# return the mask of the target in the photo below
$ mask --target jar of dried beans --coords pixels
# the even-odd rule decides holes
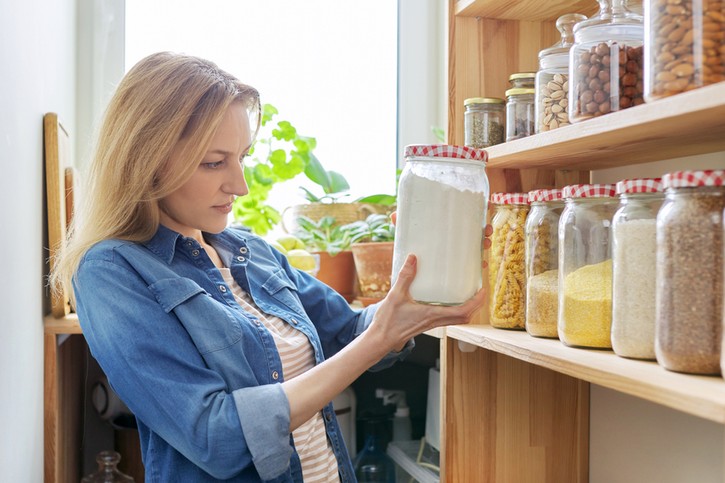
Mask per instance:
[[[556,26],[561,34],[561,40],[552,46],[539,52],[539,68],[535,80],[535,116],[536,122],[535,129],[536,133],[548,131],[569,124],[568,114],[569,68],[569,50],[573,43],[573,26],[588,17],[580,14],[567,14],[559,17],[556,22]]]
[[[612,333],[612,348],[618,356],[654,360],[655,315],[656,217],[663,200],[661,179],[649,179],[631,179],[620,181],[616,188],[620,201],[619,207],[612,220],[613,258]]]
[[[707,170],[703,171],[683,171],[666,174],[663,179],[666,197],[657,217],[656,324],[655,346],[656,360],[667,369],[680,372],[699,374],[719,374],[723,317],[723,210],[725,206],[725,170]]]
[[[596,16],[578,23],[574,27],[575,43],[570,50],[569,83],[569,118],[572,123],[595,117],[643,103],[643,52],[644,30],[642,17],[628,10],[624,0],[599,0],[600,10]]]
[[[504,110],[505,106],[504,100],[499,98],[469,98],[464,100],[464,128],[465,146],[481,149],[504,142],[505,128],[505,114]]]
[[[647,37],[645,43],[645,99],[648,101],[672,95],[725,80],[725,0],[704,0],[700,1],[688,0],[669,1],[665,0],[650,0],[646,12]]]
[[[531,208],[526,220],[525,230],[526,248],[526,331],[533,336],[557,338],[558,316],[558,228],[559,220],[564,207],[561,189],[542,189],[529,192],[529,200]]]
[[[559,297],[558,336],[566,344],[572,346],[610,348],[612,286],[611,221],[618,204],[614,184],[584,184],[564,187],[565,207],[559,223]]]
[[[525,298],[526,294],[525,277],[525,222],[529,210],[528,193],[493,193],[491,200],[495,207],[495,213],[492,220],[493,233],[491,239],[492,243],[489,253],[489,286],[490,324],[494,327],[512,329],[525,329]]]

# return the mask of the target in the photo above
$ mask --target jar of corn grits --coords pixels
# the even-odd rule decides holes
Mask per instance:
[[[567,186],[563,190],[565,205],[559,224],[559,299],[558,332],[560,340],[570,346],[601,348],[611,348],[612,284],[611,222],[619,202],[615,195],[615,184],[585,184]]]
[[[459,305],[471,297],[482,287],[482,247],[489,187],[485,169],[487,154],[484,150],[461,146],[445,145],[410,145],[405,148],[405,166],[399,181],[396,230],[392,274],[393,284],[408,254],[415,254],[417,258],[417,274],[410,288],[410,295],[418,302],[443,305]]]

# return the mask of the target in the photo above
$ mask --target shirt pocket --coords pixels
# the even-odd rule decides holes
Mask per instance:
[[[267,280],[262,284],[262,288],[273,298],[277,301],[282,303],[299,315],[305,314],[298,296],[296,287],[281,268],[271,274]]]
[[[161,279],[148,287],[166,313],[174,313],[188,333],[201,354],[222,350],[236,344],[242,337],[242,328],[240,323],[223,303],[217,301],[206,291],[191,279],[185,278]]]

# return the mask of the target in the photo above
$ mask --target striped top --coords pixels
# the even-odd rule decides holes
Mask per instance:
[[[290,380],[315,366],[315,362],[313,349],[306,335],[281,319],[264,313],[255,304],[248,293],[244,292],[233,278],[228,268],[220,268],[221,275],[232,291],[237,302],[243,309],[258,318],[272,336],[280,356],[284,379]],[[304,483],[325,482],[339,482],[338,464],[327,437],[321,410],[316,415],[292,432],[295,447],[301,462]]]

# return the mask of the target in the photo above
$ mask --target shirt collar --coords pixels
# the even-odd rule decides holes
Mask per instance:
[[[168,228],[163,225],[159,224],[156,232],[151,239],[142,244],[157,255],[168,264],[170,264],[175,254],[176,242],[182,235]]]

